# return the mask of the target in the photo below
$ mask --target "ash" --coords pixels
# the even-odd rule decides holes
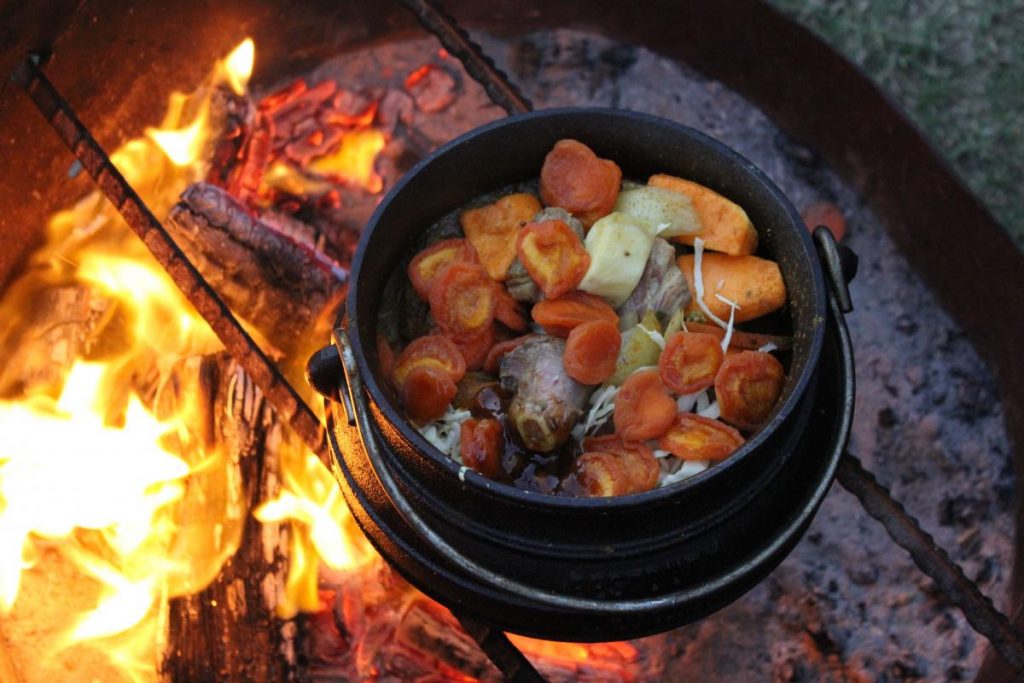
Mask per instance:
[[[799,209],[824,199],[840,206],[848,225],[846,243],[860,255],[860,273],[851,288],[856,310],[847,317],[855,345],[857,399],[850,447],[994,601],[1005,610],[1012,552],[1012,476],[1009,445],[992,376],[962,332],[912,270],[870,210],[813,152],[779,130],[767,117],[738,94],[676,62],[590,34],[554,30],[514,39],[474,36],[537,108],[574,105],[612,106],[652,113],[692,126],[728,144],[765,171]],[[774,573],[744,597],[711,617],[673,632],[633,642],[640,655],[614,673],[554,667],[543,672],[554,680],[789,681],[957,680],[974,678],[987,644],[851,496],[837,485],[829,494],[806,536]],[[457,96],[434,113],[417,109],[409,123],[418,154],[500,114],[452,59],[441,59]],[[347,69],[352,77],[374,64],[388,70],[439,60],[432,38],[373,47]],[[313,680],[349,680],[335,664],[318,667],[314,656]],[[489,680],[496,674],[449,659],[447,665]],[[319,72],[345,82],[340,65],[327,65]],[[321,585],[329,596],[342,587],[326,578]]]

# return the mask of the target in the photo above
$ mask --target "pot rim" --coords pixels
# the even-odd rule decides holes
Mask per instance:
[[[483,494],[504,499],[511,498],[524,505],[555,509],[589,509],[609,511],[626,508],[645,502],[680,496],[737,467],[788,419],[803,397],[819,363],[825,331],[826,309],[825,282],[809,232],[803,228],[803,221],[787,197],[763,171],[730,147],[701,131],[669,119],[631,110],[600,107],[564,107],[540,110],[505,117],[470,130],[436,149],[408,170],[382,200],[364,228],[353,259],[345,308],[349,317],[348,334],[359,371],[374,408],[418,451],[467,486]],[[583,498],[537,493],[487,478],[457,463],[426,440],[411,424],[383,390],[368,362],[359,326],[357,299],[360,275],[367,246],[378,224],[396,197],[405,192],[425,168],[455,148],[508,126],[531,122],[541,125],[548,119],[569,116],[616,116],[631,124],[668,126],[697,141],[712,153],[741,168],[759,182],[790,218],[804,257],[810,263],[813,310],[807,317],[812,321],[807,361],[788,396],[773,408],[771,419],[728,458],[685,480],[640,493],[602,498]],[[374,414],[374,420],[380,429],[380,420]]]

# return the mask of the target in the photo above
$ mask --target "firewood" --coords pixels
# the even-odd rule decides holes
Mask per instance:
[[[396,629],[395,639],[407,648],[409,654],[429,655],[460,672],[480,680],[498,680],[497,671],[480,647],[458,624],[448,611],[436,603],[424,598],[418,598],[409,605]]]
[[[272,344],[287,354],[296,348],[296,341],[308,335],[314,325],[336,301],[347,276],[346,271],[326,257],[300,244],[252,215],[236,200],[219,187],[206,183],[198,183],[187,188],[169,214],[169,228],[180,246],[232,309],[262,332]]]
[[[211,141],[204,157],[210,160],[206,180],[227,190],[238,197],[248,174],[261,176],[267,159],[251,153],[252,142],[257,126],[257,108],[249,97],[237,94],[225,87],[220,87],[214,93],[210,101]],[[258,170],[246,167],[255,162],[263,162]]]
[[[55,397],[59,395],[65,378],[73,363],[81,356],[102,355],[102,346],[117,343],[108,336],[101,344],[102,332],[115,314],[116,304],[84,285],[72,284],[50,287],[33,277],[25,277],[9,295],[23,298],[22,315],[0,324],[0,349],[3,353],[4,363],[0,365],[0,398],[45,393]]]
[[[224,470],[191,477],[179,510],[183,519],[206,519],[213,554],[226,553],[237,543],[237,548],[209,584],[200,591],[172,599],[169,608],[169,638],[162,669],[165,680],[299,681],[304,674],[300,655],[303,627],[300,621],[277,618],[274,613],[284,588],[287,572],[288,528],[275,523],[261,523],[251,514],[255,506],[278,495],[281,479],[278,457],[268,457],[279,445],[283,427],[255,385],[225,352],[211,356],[187,358],[180,362],[158,395],[157,412],[163,415],[200,402],[201,419],[190,424],[191,437],[208,448],[217,446],[226,453]],[[210,501],[223,496],[223,516],[210,509]],[[192,527],[193,532],[205,528],[201,523]],[[192,561],[202,563],[205,558],[193,556]]]

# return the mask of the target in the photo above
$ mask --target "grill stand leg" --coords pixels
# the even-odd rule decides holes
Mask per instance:
[[[541,676],[525,656],[508,638],[502,631],[470,617],[454,612],[453,614],[467,633],[473,638],[502,674],[505,680],[511,683],[545,683],[545,679]]]

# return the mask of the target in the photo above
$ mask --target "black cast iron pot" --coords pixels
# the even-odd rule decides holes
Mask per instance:
[[[310,360],[311,382],[330,400],[328,426],[338,480],[360,526],[377,549],[415,586],[455,611],[514,632],[551,639],[586,641],[620,639],[662,631],[702,617],[738,597],[777,565],[802,534],[831,484],[852,416],[852,358],[841,314],[849,305],[835,244],[824,229],[814,234],[835,291],[829,294],[813,243],[795,209],[764,174],[727,147],[694,130],[666,120],[627,111],[573,108],[536,112],[489,123],[445,145],[406,174],[381,203],[363,234],[354,261],[347,304],[348,325],[337,329],[335,343]],[[618,498],[578,499],[528,493],[462,469],[417,433],[377,376],[376,324],[385,282],[408,255],[415,238],[431,223],[472,199],[513,183],[537,178],[545,155],[562,138],[575,138],[621,166],[625,178],[642,180],[657,172],[690,178],[742,205],[761,234],[758,254],[778,262],[787,285],[793,341],[785,389],[768,423],[727,460],[690,479],[665,488]]]

